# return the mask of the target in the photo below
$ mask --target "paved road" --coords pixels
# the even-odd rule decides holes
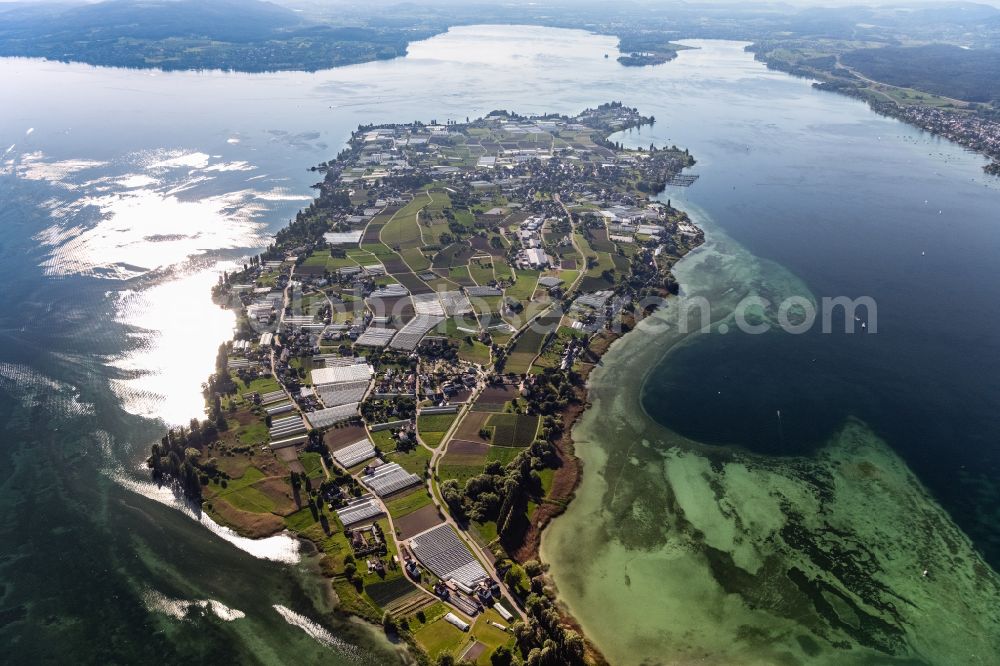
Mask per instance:
[[[277,329],[280,333],[282,321],[284,321],[285,311],[290,299],[290,292],[292,288],[292,279],[295,269],[294,263],[290,269],[288,282],[283,292],[283,298],[281,310],[279,314],[278,325]],[[305,426],[307,430],[312,429],[312,425],[308,418],[297,402],[285,386],[283,382],[277,381],[294,407],[302,417]],[[275,350],[273,345],[270,350],[270,367],[272,376],[277,380],[278,376],[276,371]]]
[[[422,446],[432,452],[432,456],[429,465],[430,475],[427,481],[427,485],[436,506],[445,517],[445,522],[454,528],[462,540],[473,554],[481,563],[487,572],[493,572],[493,557],[482,548],[471,534],[454,520],[443,499],[436,478],[438,474],[438,465],[447,451],[447,447],[461,423],[470,411],[476,399],[486,385],[482,376],[469,399],[462,407],[456,419],[445,435],[437,448],[432,448],[426,445],[418,435],[418,440]],[[519,604],[509,592],[506,586],[501,582],[500,589],[503,597],[513,609],[516,617],[522,617]]]

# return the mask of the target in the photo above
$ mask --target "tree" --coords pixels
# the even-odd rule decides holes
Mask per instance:
[[[490,657],[491,666],[510,666],[513,661],[513,656],[510,649],[506,645],[501,645],[494,650]]]
[[[384,631],[388,634],[393,634],[397,633],[398,629],[397,624],[391,613],[385,612],[382,619],[382,623]]]
[[[585,652],[586,652],[584,640],[577,632],[571,629],[567,629],[564,633],[563,648],[566,658],[572,663],[584,663]]]
[[[526,597],[530,590],[530,582],[523,568],[519,565],[515,563],[510,568],[504,576],[504,581],[513,594],[521,598]]]

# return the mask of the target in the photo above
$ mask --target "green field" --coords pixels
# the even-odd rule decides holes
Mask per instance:
[[[390,580],[370,584],[365,587],[365,592],[371,599],[375,603],[383,607],[389,604],[396,599],[408,594],[414,590],[414,586],[404,575]]]
[[[431,268],[431,260],[426,257],[418,247],[400,249],[400,255],[410,268],[417,273],[427,270]]]
[[[424,447],[418,445],[412,450],[407,452],[395,451],[386,456],[390,462],[395,462],[407,470],[420,476],[424,475],[432,453]]]
[[[422,415],[418,417],[417,424],[418,428],[421,432],[428,431],[438,431],[443,432],[447,431],[455,420],[456,414],[432,414],[430,415]]]
[[[375,446],[382,452],[385,453],[393,451],[396,449],[397,444],[392,435],[392,431],[387,429],[388,430],[383,430],[370,432],[370,437]]]
[[[438,619],[415,632],[413,636],[429,655],[433,659],[444,653],[452,654],[467,641],[468,635],[449,623],[442,619]]]
[[[509,446],[491,446],[489,451],[486,454],[486,462],[491,462],[495,461],[503,465],[505,465],[515,458],[522,449]]]
[[[539,417],[535,415],[514,414],[498,413],[490,416],[486,424],[493,427],[491,442],[492,446],[507,447],[525,447],[531,444],[534,440],[538,429]]]
[[[272,513],[276,508],[272,499],[252,485],[265,478],[264,472],[253,466],[247,468],[243,475],[239,478],[228,480],[227,487],[218,491],[214,496],[224,500],[237,509],[254,513]]]
[[[467,361],[485,366],[489,364],[491,356],[490,349],[488,346],[473,338],[471,342],[463,338],[459,343],[458,355],[462,359]]]
[[[289,515],[284,518],[285,523],[289,529],[298,532],[302,532],[313,526],[316,522],[313,517],[311,511],[307,508],[303,508]]]
[[[478,285],[485,285],[494,280],[493,263],[491,259],[472,259],[468,266],[471,277]]]
[[[464,286],[473,286],[476,284],[470,275],[469,267],[463,265],[461,266],[454,266],[449,269],[448,278],[457,284]]]
[[[265,377],[260,377],[253,380],[247,385],[238,379],[236,381],[240,394],[257,392],[255,393],[263,394],[279,390],[281,389],[281,385],[270,375]]]
[[[432,448],[436,448],[441,442],[444,436],[456,418],[458,414],[435,414],[437,415],[418,416],[417,423],[418,432],[425,443]]]
[[[490,664],[490,656],[497,647],[513,642],[512,635],[493,626],[490,622],[496,622],[502,625],[508,624],[491,608],[476,618],[472,623],[469,632],[463,632],[443,619],[438,619],[421,627],[414,633],[414,637],[433,659],[447,653],[458,659],[470,645],[476,642],[484,644],[486,648],[481,656],[476,660],[475,664],[486,666]]]
[[[442,481],[453,479],[457,481],[460,487],[464,487],[468,479],[483,473],[486,460],[481,463],[476,465],[470,464],[449,464],[447,453],[437,469],[439,478]]]
[[[505,290],[505,295],[511,298],[524,302],[529,301],[535,290],[540,272],[535,270],[514,269],[517,276],[516,282]]]
[[[326,476],[322,465],[322,458],[320,454],[315,452],[303,452],[298,456],[305,470],[306,475],[310,478],[322,477]]]
[[[520,374],[527,373],[534,359],[540,351],[542,346],[548,335],[547,331],[552,323],[552,319],[540,318],[537,323],[528,327],[516,340],[507,357],[505,371]]]
[[[502,257],[495,257],[494,259],[493,266],[495,274],[498,279],[505,279],[509,280],[513,278],[513,272],[507,261]]]
[[[426,489],[422,487],[418,487],[401,496],[396,497],[387,502],[386,506],[390,514],[394,519],[404,516],[425,506],[432,503],[432,499],[427,493]]]
[[[429,204],[430,199],[419,193],[414,199],[396,213],[385,225],[380,231],[380,240],[390,248],[417,248],[423,245],[418,219],[420,211]]]

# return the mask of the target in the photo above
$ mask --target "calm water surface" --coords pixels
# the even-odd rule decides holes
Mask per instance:
[[[622,68],[615,62],[614,40],[575,31],[482,26],[463,28],[412,46],[407,58],[310,74],[158,73],[9,59],[0,60],[0,85],[15,102],[0,113],[0,285],[0,396],[3,526],[1,633],[14,658],[89,662],[154,658],[170,662],[240,655],[242,661],[316,661],[385,663],[397,652],[369,631],[339,617],[293,542],[279,538],[257,545],[205,529],[146,484],[137,467],[165,423],[182,423],[201,411],[200,387],[234,321],[207,298],[218,271],[257,249],[308,200],[317,176],[305,169],[336,154],[352,129],[360,123],[460,119],[497,109],[569,113],[616,98],[657,117],[656,126],[624,137],[638,145],[672,143],[691,149],[699,161],[697,185],[668,195],[701,208],[741,246],[801,277],[814,295],[873,295],[879,302],[879,336],[708,336],[682,349],[652,375],[643,401],[650,415],[690,438],[775,453],[809,451],[850,415],[864,419],[900,453],[995,565],[998,557],[995,492],[998,377],[995,313],[997,282],[988,277],[997,249],[997,182],[981,176],[982,159],[871,113],[861,103],[812,90],[807,82],[764,70],[733,43],[705,43],[662,68]],[[783,438],[774,438],[776,409],[786,416]],[[184,620],[186,607],[210,599]]]

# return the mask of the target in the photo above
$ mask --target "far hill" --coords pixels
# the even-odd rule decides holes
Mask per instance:
[[[262,0],[107,0],[95,4],[73,5],[0,4],[0,56],[42,57],[55,60],[84,62],[95,65],[173,69],[225,69],[245,71],[312,70],[404,55],[409,41],[430,36],[436,30],[403,30],[392,28],[331,27],[301,18],[297,12]]]
[[[841,62],[869,78],[897,86],[915,89],[966,101],[984,103],[1000,100],[1000,49],[968,49],[946,44],[932,44],[912,47],[891,46],[856,50],[841,55]]]

